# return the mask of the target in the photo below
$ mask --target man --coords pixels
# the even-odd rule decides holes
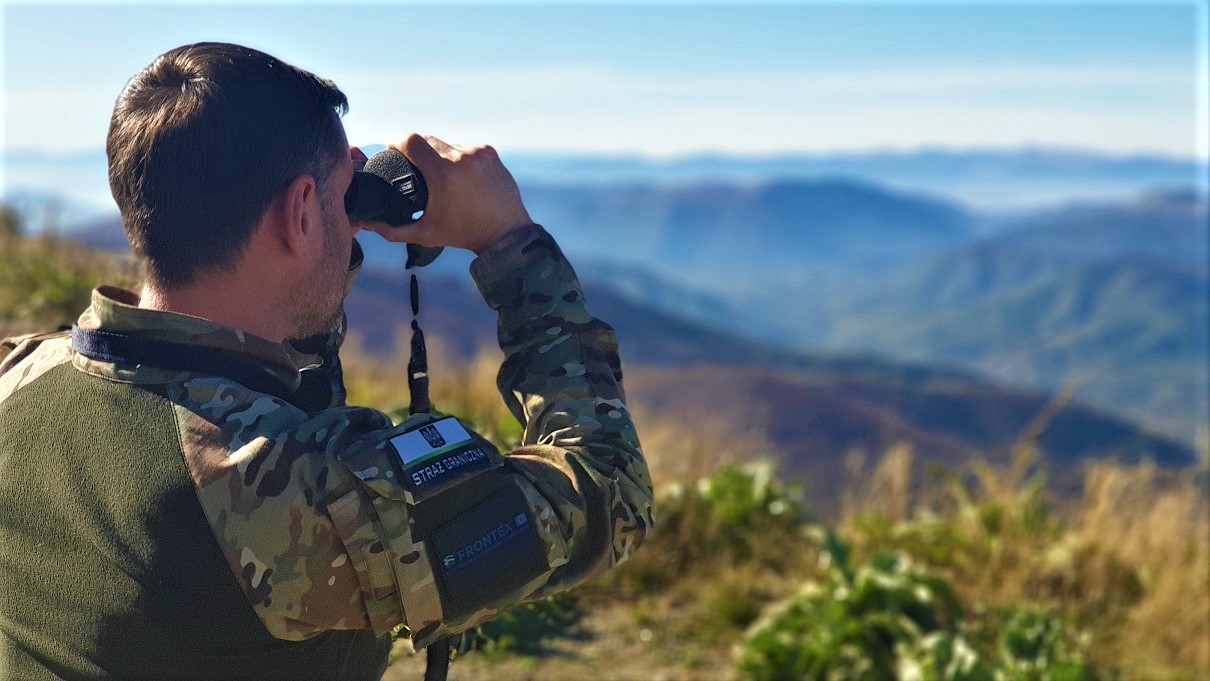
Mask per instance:
[[[413,161],[428,181],[431,197],[422,220],[402,230],[379,223],[350,224],[341,202],[362,153],[348,148],[339,118],[347,103],[334,84],[243,46],[206,43],[172,49],[133,77],[116,102],[107,142],[111,185],[128,238],[147,269],[142,294],[101,286],[73,332],[24,338],[0,365],[0,678],[378,678],[386,665],[390,630],[403,622],[419,646],[487,619],[522,600],[538,598],[592,578],[630,555],[653,523],[652,485],[624,399],[613,329],[588,314],[574,272],[551,237],[529,218],[513,180],[490,147],[463,149],[412,134],[393,145]],[[358,228],[372,229],[390,241],[467,248],[478,254],[470,271],[499,320],[501,395],[524,427],[523,445],[503,458],[474,435],[457,460],[418,467],[409,448],[434,447],[462,427],[417,416],[397,426],[377,410],[320,403],[300,391],[300,370],[338,372],[341,308]],[[300,352],[291,340],[329,333],[330,342],[315,355]],[[452,491],[420,492],[431,479]],[[429,440],[422,446],[408,439],[419,427]]]

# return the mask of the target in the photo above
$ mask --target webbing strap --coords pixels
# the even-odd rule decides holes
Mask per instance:
[[[407,370],[408,386],[411,400],[409,410],[409,414],[430,413],[432,407],[429,396],[429,383],[426,346],[424,336],[418,321],[419,307],[419,292],[417,276],[413,273],[410,280],[410,295],[411,309],[414,317],[411,323],[413,333],[410,346],[410,355]]]
[[[423,681],[446,681],[450,659],[451,643],[447,636],[438,640],[427,648],[425,677]]]
[[[259,362],[218,349],[145,338],[131,334],[87,329],[73,325],[71,333],[72,346],[75,351],[91,359],[120,364],[140,364],[162,369],[185,371],[228,378],[242,384],[251,389],[288,400],[293,387],[269,371]]]

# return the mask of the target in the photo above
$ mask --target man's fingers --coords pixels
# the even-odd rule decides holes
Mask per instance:
[[[425,222],[425,217],[418,221],[406,226],[394,226],[379,222],[373,222],[362,228],[376,233],[387,241],[395,243],[412,243],[423,246],[432,246],[443,245],[437,235],[440,230],[433,225]]]
[[[425,135],[424,139],[430,146],[445,158],[453,159],[462,149],[449,144],[442,140],[431,135]]]
[[[435,171],[443,161],[442,154],[425,138],[413,132],[403,137],[392,141],[389,146],[401,152],[426,176]]]

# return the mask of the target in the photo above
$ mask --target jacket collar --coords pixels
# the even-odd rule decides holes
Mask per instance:
[[[77,325],[83,329],[125,334],[135,338],[210,348],[256,362],[291,390],[297,388],[299,381],[299,370],[321,364],[320,356],[300,352],[287,343],[280,343],[202,318],[176,312],[139,308],[140,296],[128,290],[112,286],[101,286],[93,291],[91,305],[79,318]]]

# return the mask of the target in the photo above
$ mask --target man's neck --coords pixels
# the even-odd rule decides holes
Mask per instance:
[[[139,308],[174,312],[198,317],[276,342],[281,342],[289,335],[278,319],[279,309],[273,304],[261,305],[259,310],[252,304],[258,300],[268,300],[257,295],[246,295],[247,287],[232,286],[229,279],[226,284],[216,281],[206,281],[168,290],[145,284],[140,297]]]

